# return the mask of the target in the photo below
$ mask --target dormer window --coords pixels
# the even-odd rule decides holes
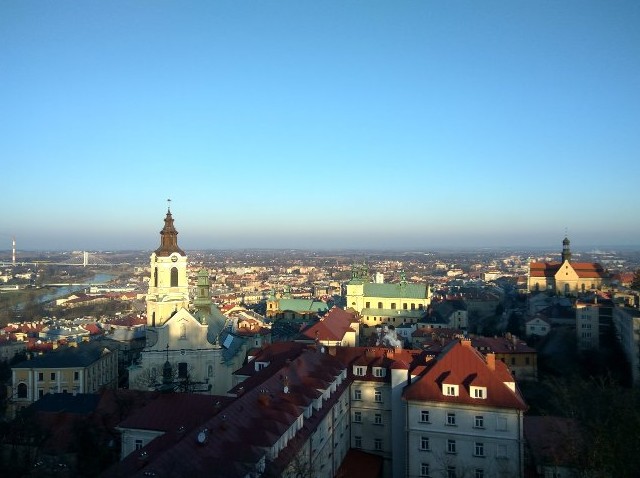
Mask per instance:
[[[376,377],[384,377],[385,375],[386,369],[381,367],[373,367],[373,375]]]
[[[366,367],[364,366],[354,366],[354,375],[359,376],[365,376],[366,372]]]
[[[484,387],[471,386],[470,389],[470,393],[473,398],[480,399],[486,399],[487,397],[487,389],[488,388]]]
[[[459,386],[457,385],[447,384],[443,384],[442,386],[443,390],[443,394],[446,396],[458,396],[459,394]]]

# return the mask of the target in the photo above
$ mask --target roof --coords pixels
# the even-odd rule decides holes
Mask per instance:
[[[310,312],[318,312],[325,311],[329,308],[326,303],[322,301],[317,301],[310,299],[303,299],[288,298],[284,299],[279,299],[278,304],[278,309],[281,311]]]
[[[515,382],[504,363],[494,358],[493,363],[496,368],[492,369],[481,353],[474,349],[468,339],[450,343],[435,359],[428,363],[424,372],[412,383],[406,387],[403,393],[403,398],[407,400],[432,401],[488,407],[526,410],[527,406],[519,392],[514,392],[504,383],[505,379]],[[486,399],[472,398],[470,391],[470,384],[477,381],[487,387],[487,394]],[[455,396],[443,395],[442,384],[459,385],[459,394]]]
[[[376,283],[365,283],[363,288],[364,296],[369,297],[391,298],[426,299],[427,297],[428,289],[426,284],[418,284],[403,282],[399,283],[384,283],[380,284]]]
[[[344,369],[343,365],[330,355],[307,350],[283,366],[257,386],[247,390],[221,411],[190,431],[183,432],[171,431],[154,440],[139,452],[133,453],[107,471],[103,476],[149,476],[151,472],[160,470],[168,476],[210,476],[214,469],[216,476],[244,476],[254,469],[259,460],[265,457],[267,451],[303,414],[305,406],[319,393],[318,389],[327,389]],[[274,468],[275,476],[279,476],[283,469],[298,453],[302,444],[307,440],[349,385],[349,380],[344,380],[327,402],[323,402],[322,408],[304,420],[303,426],[288,444],[268,466]],[[288,392],[283,388],[288,382]]]
[[[94,412],[101,398],[99,394],[84,394],[56,393],[48,393],[29,406],[30,409],[36,412],[61,413],[64,412],[68,413],[85,415]]]
[[[129,428],[147,430],[153,430],[166,432],[180,429],[189,430],[217,413],[233,399],[229,397],[209,395],[180,393],[159,394],[156,399],[132,414],[118,425],[119,428]]]
[[[380,456],[372,454],[356,449],[349,449],[345,457],[336,474],[336,478],[362,477],[367,478],[377,478],[382,476],[383,458]]]
[[[302,334],[312,340],[329,341],[342,341],[347,333],[355,331],[350,324],[357,321],[355,314],[350,313],[340,308],[334,306],[325,316],[302,331]]]
[[[96,341],[85,343],[81,343],[76,347],[61,347],[53,351],[16,364],[12,368],[30,369],[37,368],[62,368],[85,367],[97,361],[106,353],[111,353],[109,347],[102,341]]]
[[[569,262],[569,265],[580,278],[605,278],[607,275],[602,266],[598,263],[574,262]],[[538,277],[553,278],[563,264],[557,262],[549,263],[545,262],[541,263],[535,262],[531,262],[529,268],[529,277]]]

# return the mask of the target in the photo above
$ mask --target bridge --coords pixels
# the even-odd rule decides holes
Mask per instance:
[[[68,260],[61,261],[51,260],[30,259],[28,260],[16,260],[15,264],[20,265],[27,265],[32,264],[36,266],[39,265],[52,265],[92,267],[101,266],[109,267],[121,265],[131,265],[127,262],[111,262],[105,259],[99,254],[86,251],[80,251],[78,252],[73,252]],[[13,265],[13,262],[3,261],[0,264],[2,266],[8,266]]]

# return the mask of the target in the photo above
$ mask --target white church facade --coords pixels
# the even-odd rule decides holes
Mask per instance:
[[[246,339],[233,333],[233,328],[225,326],[226,318],[211,301],[209,278],[206,271],[199,272],[194,302],[190,301],[186,253],[178,246],[177,233],[172,215],[169,209],[163,222],[160,247],[150,255],[150,279],[146,302],[147,309],[146,346],[141,354],[140,360],[129,368],[129,388],[142,390],[167,389],[190,392],[214,394],[223,394],[232,387],[232,372],[242,365],[246,350]]]

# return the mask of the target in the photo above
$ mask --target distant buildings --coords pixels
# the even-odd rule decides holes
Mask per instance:
[[[575,295],[597,289],[608,283],[609,277],[601,265],[597,263],[584,263],[572,262],[569,239],[564,237],[561,262],[531,262],[529,267],[528,288],[529,292],[545,291],[549,290],[561,295]]]
[[[416,284],[407,282],[403,274],[399,283],[375,283],[370,280],[368,268],[364,266],[356,266],[352,272],[352,277],[346,287],[347,308],[352,308],[361,315],[361,323],[369,327],[375,327],[384,325],[397,326],[408,323],[416,323],[424,314],[431,301],[431,290],[427,284]]]
[[[640,310],[636,308],[618,306],[613,309],[613,323],[624,354],[630,366],[631,372],[631,378],[634,385],[640,385]]]

